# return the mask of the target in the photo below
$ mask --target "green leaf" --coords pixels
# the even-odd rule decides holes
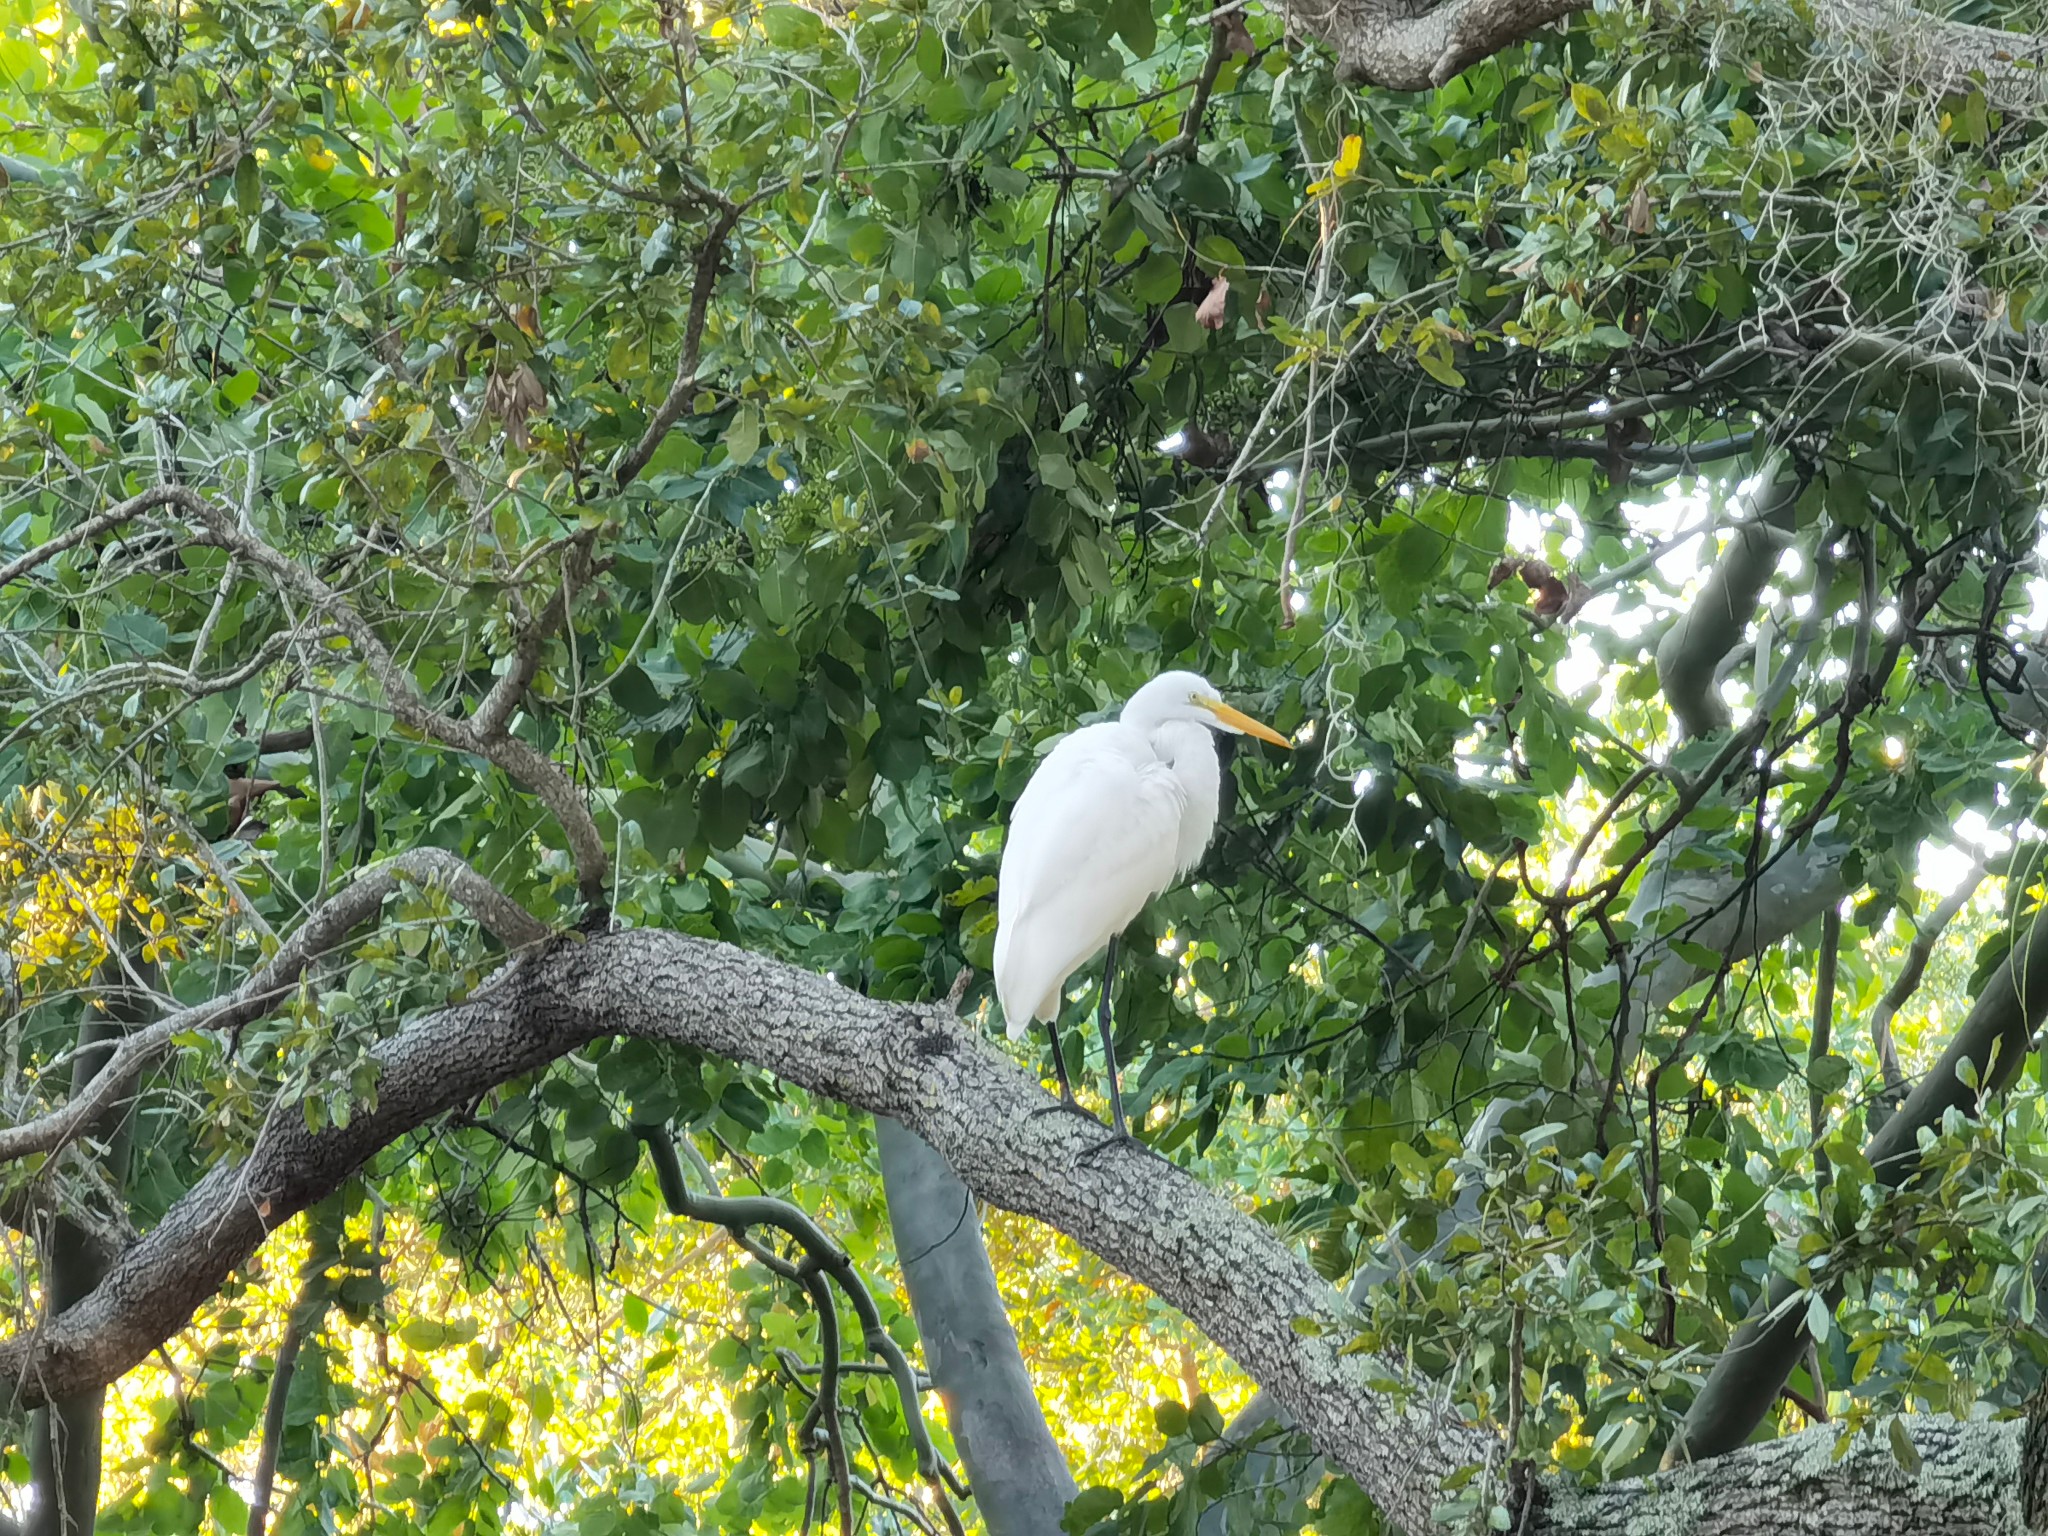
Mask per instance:
[[[262,201],[260,164],[253,152],[245,150],[238,158],[233,173],[233,190],[238,211],[251,218],[261,211]]]
[[[110,614],[103,621],[103,632],[110,647],[125,658],[155,658],[167,655],[170,644],[169,627],[160,619],[146,612],[124,611]]]
[[[451,1342],[451,1330],[442,1322],[424,1317],[407,1320],[398,1330],[401,1340],[410,1348],[421,1353],[429,1353],[445,1347]]]
[[[888,226],[878,221],[871,220],[855,228],[846,238],[845,247],[854,260],[865,265],[873,265],[887,255],[894,241],[894,235]]]
[[[1109,24],[1138,60],[1150,59],[1157,47],[1158,34],[1150,0],[1112,0],[1105,12]]]
[[[1072,1536],[1082,1536],[1100,1521],[1123,1507],[1125,1498],[1120,1490],[1104,1486],[1090,1486],[1069,1502],[1061,1518],[1061,1530]]]
[[[247,1529],[250,1512],[246,1499],[230,1483],[222,1482],[214,1485],[207,1495],[207,1513],[219,1528],[228,1532],[241,1532]]]
[[[220,384],[219,388],[222,395],[233,409],[239,409],[247,405],[254,397],[260,385],[260,377],[254,370],[242,369]]]
[[[1194,304],[1176,303],[1166,310],[1165,317],[1168,339],[1168,349],[1175,352],[1187,353],[1204,349],[1210,334],[1201,326]]]
[[[642,245],[639,259],[642,272],[650,276],[664,275],[675,265],[675,250],[676,230],[674,224],[664,220],[655,228]]]
[[[706,670],[698,683],[698,696],[706,706],[727,720],[743,719],[758,713],[763,705],[761,694],[750,677],[735,669],[714,666]]]
[[[1912,1438],[1903,1415],[1892,1415],[1887,1427],[1888,1440],[1897,1465],[1909,1476],[1917,1476],[1923,1468],[1924,1460]]]
[[[1180,293],[1183,286],[1183,268],[1179,261],[1163,253],[1155,252],[1146,258],[1127,280],[1134,296],[1141,302],[1152,307],[1168,303]]]
[[[1846,1086],[1852,1076],[1852,1064],[1845,1058],[1829,1053],[1818,1061],[1810,1063],[1807,1070],[1808,1081],[1812,1088],[1824,1094],[1838,1092]]]
[[[533,1426],[537,1429],[542,1428],[552,1419],[555,1409],[554,1395],[548,1381],[537,1379],[528,1384],[525,1390],[525,1399]]]
[[[651,718],[666,709],[667,701],[641,667],[634,663],[622,668],[610,682],[608,690],[614,702],[630,714],[642,718]]]
[[[762,7],[759,13],[761,24],[769,42],[779,48],[795,50],[809,49],[817,45],[824,33],[824,25],[817,13],[801,5],[785,3],[772,3]]]
[[[758,408],[750,404],[739,408],[723,436],[730,462],[736,465],[744,465],[752,462],[759,450],[762,432],[762,418]]]

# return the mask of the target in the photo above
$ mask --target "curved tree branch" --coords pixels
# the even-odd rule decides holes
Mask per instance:
[[[1921,1130],[1938,1128],[1950,1108],[1975,1115],[1983,1094],[2001,1092],[2017,1074],[2048,1011],[2048,911],[2036,911],[2023,920],[2027,927],[1983,991],[1939,1061],[1864,1148],[1876,1181],[1897,1190],[1910,1180],[1919,1164],[1918,1139]],[[1806,1345],[1807,1289],[1780,1276],[1730,1340],[1666,1451],[1666,1465],[1718,1456],[1742,1444],[1769,1411]]]
[[[300,1115],[275,1115],[242,1165],[216,1167],[117,1263],[93,1295],[43,1327],[0,1343],[0,1385],[21,1406],[118,1377],[179,1328],[274,1228],[331,1189],[391,1140],[598,1037],[619,1034],[682,1044],[766,1069],[817,1093],[900,1120],[941,1153],[978,1197],[1054,1225],[1179,1308],[1267,1388],[1334,1466],[1359,1481],[1393,1524],[1429,1529],[1445,1477],[1498,1455],[1499,1443],[1386,1356],[1348,1352],[1349,1319],[1331,1288],[1267,1228],[1157,1156],[1123,1143],[1103,1150],[1101,1129],[1058,1109],[1035,1079],[939,1009],[868,1000],[819,975],[712,942],[659,931],[564,939],[516,958],[469,1001],[417,1019],[377,1048],[377,1097],[342,1125],[311,1132]],[[1625,1529],[1679,1492],[1705,1532],[1784,1530],[1804,1511],[1849,1498],[1871,1525],[1925,1524],[1938,1493],[1944,1531],[1964,1536],[2021,1530],[2020,1426],[1934,1423],[1921,1443],[1926,1465],[1919,1479],[1874,1477],[1864,1444],[1835,1459],[1833,1430],[1787,1439],[1712,1468],[1608,1485],[1592,1494],[1541,1483],[1521,1527],[1528,1532]],[[1748,1523],[1715,1519],[1724,1506],[1746,1508]]]
[[[533,793],[560,824],[575,863],[580,893],[593,910],[604,906],[608,893],[609,854],[583,795],[555,760],[502,728],[510,714],[514,686],[502,682],[485,703],[490,712],[482,719],[462,720],[433,706],[364,615],[310,569],[267,543],[234,513],[186,486],[165,485],[154,488],[50,540],[0,570],[0,579],[10,580],[90,536],[156,507],[174,507],[196,525],[195,541],[226,550],[314,611],[345,638],[384,694],[384,706],[399,723],[444,746],[483,757]],[[538,656],[538,641],[528,629],[508,675],[522,689]],[[168,669],[172,686],[188,687],[195,681],[184,669]]]
[[[1677,617],[1656,649],[1657,672],[1668,703],[1689,737],[1699,737],[1727,727],[1731,716],[1715,688],[1716,669],[1741,639],[1789,541],[1789,521],[1803,482],[1780,458],[1762,470],[1767,482],[1754,498],[1751,517],[1735,527],[1696,600]]]
[[[335,948],[357,926],[376,913],[402,879],[441,884],[509,949],[539,943],[550,931],[451,852],[430,848],[413,850],[365,870],[353,884],[315,911],[263,966],[233,992],[220,999],[178,1011],[124,1037],[107,1060],[106,1067],[62,1107],[37,1118],[0,1129],[0,1163],[61,1147],[86,1128],[142,1066],[165,1051],[178,1034],[202,1028],[229,1029],[243,1026],[273,1009],[313,960]]]
[[[1399,90],[1422,90],[1441,85],[1464,69],[1522,40],[1542,26],[1590,8],[1590,0],[1440,0],[1434,4],[1397,0],[1294,0],[1288,14],[1337,54],[1340,74],[1347,80]],[[2037,112],[2048,97],[2048,38],[1953,21],[1903,0],[1817,0],[1812,12],[1816,39],[1824,46],[1866,63],[1873,72],[1939,95],[1981,88],[1990,107],[2011,113]]]
[[[789,1201],[769,1196],[735,1197],[691,1192],[684,1179],[674,1144],[662,1128],[639,1124],[634,1131],[647,1148],[665,1204],[674,1215],[721,1226],[768,1270],[802,1286],[812,1298],[819,1319],[823,1356],[819,1391],[814,1407],[831,1450],[832,1471],[842,1513],[842,1530],[850,1533],[849,1497],[852,1485],[840,1433],[836,1383],[841,1368],[837,1317],[827,1277],[845,1294],[862,1328],[864,1344],[880,1357],[895,1386],[919,1468],[955,1536],[960,1536],[959,1522],[945,1499],[950,1473],[938,1456],[920,1411],[918,1380],[901,1348],[884,1327],[873,1297],[843,1248],[829,1237],[809,1214]],[[789,1235],[804,1251],[803,1260],[791,1263],[749,1236],[749,1228],[769,1225]]]

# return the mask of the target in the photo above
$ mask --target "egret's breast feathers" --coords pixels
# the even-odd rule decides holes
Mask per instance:
[[[1114,724],[1087,727],[1063,741],[1033,775],[1013,814],[999,873],[995,979],[1007,1026],[1014,1037],[1034,1018],[1054,1016],[1068,978],[1174,878],[1185,792],[1137,732]]]

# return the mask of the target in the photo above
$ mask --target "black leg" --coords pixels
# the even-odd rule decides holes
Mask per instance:
[[[1054,1069],[1060,1091],[1060,1098],[1056,1103],[1035,1111],[1033,1115],[1057,1112],[1065,1112],[1079,1115],[1096,1124],[1100,1123],[1078,1102],[1074,1095],[1067,1066],[1064,1059],[1063,1048],[1055,1020],[1047,1020],[1047,1027],[1051,1040]]]
[[[1058,1032],[1056,1020],[1047,1020],[1046,1024],[1051,1040],[1053,1065],[1063,1105],[1073,1106],[1077,1104],[1072,1088],[1067,1066],[1064,1060],[1062,1043]]]
[[[1121,1101],[1118,1068],[1113,1041],[1111,1003],[1119,937],[1111,936],[1106,950],[1098,1016],[1098,1026],[1102,1041],[1112,1117],[1112,1129],[1117,1137],[1129,1137],[1129,1132]]]

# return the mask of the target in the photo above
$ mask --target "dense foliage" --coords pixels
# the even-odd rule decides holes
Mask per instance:
[[[1769,1426],[2014,1409],[2041,1384],[2032,1256],[2048,1220],[2037,1060],[1982,1122],[1956,1116],[1908,1192],[1887,1193],[1858,1149],[1897,1096],[1866,1027],[1934,900],[1914,885],[1923,846],[1968,812],[1997,865],[1894,1025],[1908,1075],[1937,1054],[2032,914],[2030,716],[2010,637],[2040,623],[2042,133],[1978,91],[1940,96],[1816,48],[1801,12],[1763,0],[1601,7],[1417,97],[1353,89],[1279,15],[1168,4],[467,0],[165,6],[8,0],[0,26],[0,865],[9,913],[6,1117],[21,1121],[65,1096],[82,1017],[123,974],[189,1006],[229,988],[357,870],[413,847],[451,849],[543,919],[671,927],[778,954],[884,998],[936,998],[965,964],[985,996],[1004,812],[1051,741],[1167,666],[1194,666],[1298,746],[1235,752],[1223,829],[1195,880],[1148,911],[1115,1011],[1142,1134],[1306,1246],[1333,1282],[1391,1253],[1423,1257],[1360,1300],[1366,1335],[1428,1368],[1535,1460],[1599,1479],[1647,1469],[1770,1273],[1797,1276],[1816,1346]],[[104,1530],[242,1529],[271,1370],[288,1317],[304,1335],[281,1440],[274,1530],[796,1530],[816,1320],[798,1291],[664,1215],[632,1125],[671,1125],[725,1183],[795,1199],[846,1245],[910,1345],[863,1121],[728,1063],[626,1043],[570,1059],[387,1151],[113,1400]],[[479,984],[497,953],[442,891],[408,888],[355,944],[246,1029],[186,1034],[148,1081],[119,1170],[100,1139],[11,1165],[11,1200],[141,1229],[276,1113],[337,1121],[377,1088],[364,1053],[406,1017]],[[1047,1405],[1099,1517],[1158,1531],[1231,1482],[1238,1459],[1187,1471],[1248,1388],[1171,1319],[1036,1230],[999,1223],[992,1241]],[[1706,657],[1705,716],[1688,736],[1652,653],[1749,505],[1769,504],[1787,550],[1742,642]],[[916,1481],[897,1399],[865,1376],[846,1386],[860,1477],[899,1496]],[[239,532],[202,539],[176,504],[31,554],[155,486],[196,491]],[[1310,1480],[1271,1528],[1374,1529],[1348,1484]],[[1765,928],[1771,881],[1809,871],[1807,906],[1750,947],[1696,931],[1709,908]],[[26,1248],[0,1282],[24,1330],[48,1281]],[[508,725],[514,752],[420,725],[396,692],[452,721]],[[580,847],[557,794],[595,818]]]

